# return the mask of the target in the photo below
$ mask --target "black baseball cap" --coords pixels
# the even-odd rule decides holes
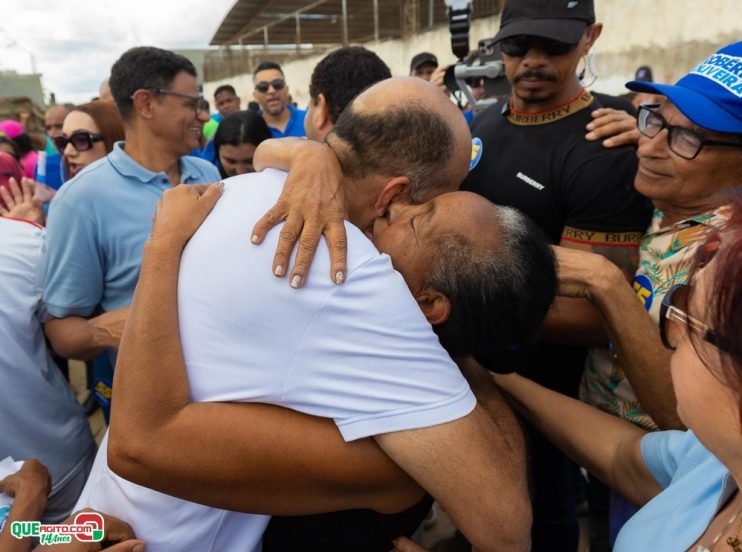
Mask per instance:
[[[595,23],[595,16],[593,0],[507,0],[502,13],[500,29],[495,38],[495,42],[514,36],[524,35],[541,37],[571,44],[578,43],[588,25]]]
[[[430,64],[434,65],[438,68],[438,61],[436,56],[431,53],[427,52],[423,52],[417,54],[412,58],[410,66],[410,70],[411,72],[417,69],[424,64]]]

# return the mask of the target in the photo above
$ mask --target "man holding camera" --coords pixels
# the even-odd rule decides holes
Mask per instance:
[[[585,141],[585,126],[592,120],[591,112],[601,107],[619,107],[615,98],[589,93],[577,77],[577,67],[601,34],[602,25],[595,22],[593,1],[507,0],[502,14],[501,26],[495,40],[501,47],[506,76],[511,85],[511,96],[480,114],[472,123],[472,133],[481,148],[481,155],[461,188],[479,193],[497,204],[513,206],[528,214],[547,234],[554,244],[601,253],[618,265],[627,275],[632,274],[637,262],[637,246],[651,214],[651,205],[632,188],[638,162],[632,147],[605,149],[600,142]],[[522,373],[553,389],[576,397],[588,345],[607,343],[598,313],[587,303],[559,297],[542,329],[539,341],[522,354]],[[534,505],[533,550],[576,550],[578,541],[575,487],[576,467],[537,434],[530,430]],[[488,359],[478,359],[486,365]]]

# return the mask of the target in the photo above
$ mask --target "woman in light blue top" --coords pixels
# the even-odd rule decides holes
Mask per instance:
[[[587,405],[546,389],[518,375],[496,376],[497,381],[524,414],[561,448],[592,473],[602,479],[632,502],[642,507],[619,532],[614,551],[742,551],[742,493],[738,492],[742,471],[742,194],[739,188],[732,199],[731,218],[722,233],[709,236],[694,262],[689,285],[675,286],[665,297],[661,313],[660,334],[666,346],[674,350],[671,367],[678,414],[689,430],[648,433],[639,427]]]

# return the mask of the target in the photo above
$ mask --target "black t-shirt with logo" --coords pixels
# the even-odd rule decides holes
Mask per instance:
[[[590,245],[619,246],[627,240],[636,244],[649,224],[652,211],[651,203],[635,191],[633,184],[637,168],[637,159],[633,146],[605,149],[600,141],[585,141],[586,126],[592,119],[591,112],[601,106],[630,110],[630,105],[610,96],[585,94],[554,112],[531,115],[518,114],[510,111],[506,102],[500,102],[478,115],[472,123],[472,136],[481,142],[481,157],[460,188],[478,193],[499,205],[515,207],[530,217],[546,234],[552,243],[557,244],[562,239]],[[519,370],[549,386],[574,395],[586,352],[586,348],[540,343],[520,356]],[[503,369],[491,365],[487,358],[477,358],[494,370]]]

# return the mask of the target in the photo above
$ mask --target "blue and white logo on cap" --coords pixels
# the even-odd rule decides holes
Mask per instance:
[[[476,137],[472,139],[472,149],[470,166],[469,171],[471,172],[477,165],[481,159],[483,150],[483,144],[480,138]]]
[[[721,53],[717,53],[708,58],[689,73],[712,80],[737,97],[742,99],[742,57],[733,56]]]

